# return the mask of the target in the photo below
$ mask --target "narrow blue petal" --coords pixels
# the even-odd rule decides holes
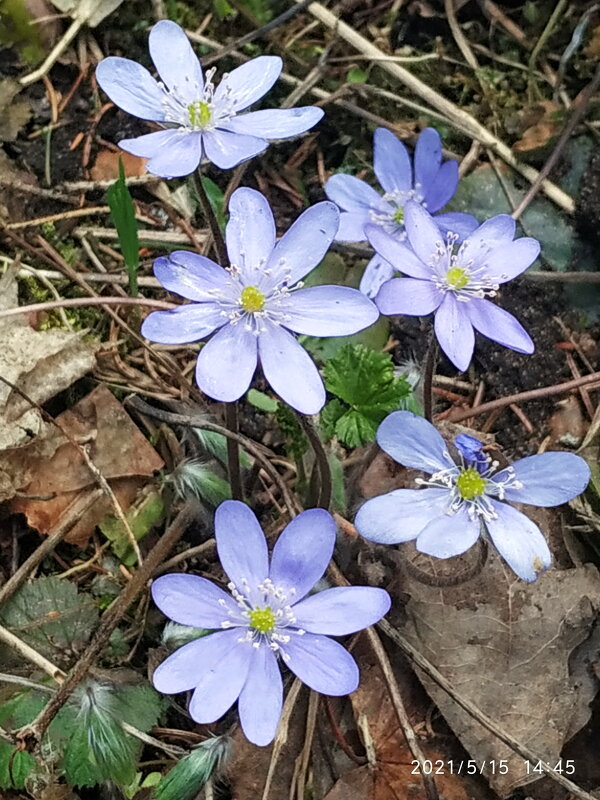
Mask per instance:
[[[230,263],[240,270],[243,278],[248,285],[260,285],[265,275],[265,267],[275,245],[276,236],[275,221],[268,201],[259,191],[246,187],[240,187],[232,194],[228,207],[230,215],[226,230],[226,243]]]
[[[239,616],[239,610],[232,597],[208,580],[199,576],[184,574],[169,574],[160,577],[153,581],[151,589],[153,600],[165,616],[180,624],[200,628],[220,628],[222,622],[226,620],[230,613]]]
[[[282,59],[277,56],[260,56],[249,61],[234,69],[223,78],[215,90],[214,97],[215,105],[226,105],[234,111],[238,112],[246,108],[255,102],[268,92],[280,75],[283,64]]]
[[[234,116],[219,126],[224,129],[235,133],[259,137],[267,140],[282,139],[299,135],[309,130],[320,121],[324,114],[322,109],[312,106],[287,109],[268,109],[251,112]]]
[[[435,221],[436,224],[444,235],[450,232],[458,236],[458,242],[461,243],[467,238],[479,227],[479,223],[473,215],[460,212],[450,212],[442,214],[435,214]]]
[[[204,86],[202,71],[199,61],[183,29],[175,23],[169,20],[161,20],[152,27],[149,37],[149,49],[152,60],[163,82],[175,96],[182,99],[187,105],[202,99]]]
[[[378,226],[370,224],[364,230],[371,245],[380,256],[392,265],[397,271],[414,278],[429,280],[433,277],[433,271],[427,262],[423,262],[410,247]]]
[[[380,447],[396,461],[404,466],[420,470],[430,474],[450,468],[454,465],[443,438],[433,425],[423,418],[409,411],[397,411],[387,416],[379,427],[377,434],[377,440]]]
[[[522,353],[529,354],[534,351],[535,346],[529,335],[517,319],[509,313],[485,299],[475,298],[467,302],[461,304],[462,316],[468,319],[471,325],[483,335],[500,344]]]
[[[297,333],[322,337],[351,335],[373,324],[379,318],[379,312],[374,303],[358,290],[347,287],[333,286],[316,286],[292,292],[278,307],[285,315],[285,327]]]
[[[212,652],[198,652],[199,659],[197,663],[198,679],[189,706],[189,712],[192,719],[201,724],[208,724],[217,720],[227,711],[240,695],[248,675],[253,648],[249,642],[239,642],[240,634],[239,629],[216,634],[203,638],[200,642],[209,640],[216,636],[222,637],[229,633],[233,634],[228,643],[228,649],[224,650],[221,643],[220,651],[214,658]],[[219,649],[215,645],[214,650]]]
[[[165,93],[146,69],[136,62],[120,57],[108,57],[100,62],[96,70],[96,78],[101,88],[117,106],[128,113],[140,118],[159,122],[165,119],[163,104],[165,97]]]
[[[460,263],[472,262],[474,267],[478,267],[483,261],[489,252],[501,245],[507,244],[513,240],[517,224],[513,218],[505,214],[500,214],[486,221],[469,235],[459,250],[458,259]]]
[[[167,257],[161,257],[155,260],[153,268],[156,277],[167,291],[175,293],[197,302],[207,302],[214,301],[216,295],[225,292],[227,286],[231,279],[229,273],[210,259],[196,253],[187,251],[174,251]]]
[[[369,212],[366,208],[359,211],[343,212],[340,215],[339,227],[335,237],[335,241],[350,242],[358,242],[366,240],[364,227],[372,221]]]
[[[269,570],[267,545],[264,534],[253,511],[244,503],[234,500],[227,500],[220,504],[215,513],[215,536],[219,558],[222,566],[229,579],[243,595],[249,596],[255,588],[267,578]]]
[[[547,542],[537,526],[526,516],[516,509],[507,504],[491,500],[492,505],[498,517],[485,523],[493,544],[514,572],[523,580],[529,582],[535,581],[540,573],[551,566],[552,558]]]
[[[269,143],[265,139],[231,132],[218,128],[202,134],[204,150],[207,159],[221,169],[229,169],[265,151]]]
[[[386,192],[409,192],[413,189],[412,168],[410,158],[405,146],[392,132],[385,128],[376,128],[374,135],[374,171],[380,184]]]
[[[419,135],[415,149],[414,160],[415,184],[415,189],[420,189],[422,193],[426,196],[438,173],[442,159],[442,145],[440,136],[434,128],[426,128]]]
[[[444,559],[456,556],[465,552],[473,546],[479,537],[480,533],[480,524],[479,517],[470,518],[464,506],[453,515],[446,514],[431,521],[418,536],[416,542],[416,547],[419,552],[438,558]]]
[[[476,302],[483,302],[478,300],[470,300],[464,303],[459,303],[451,293],[446,293],[442,302],[436,312],[434,324],[435,333],[442,350],[459,371],[464,372],[469,366],[474,351],[474,333],[470,315],[466,311]]]
[[[181,306],[172,310],[151,312],[143,322],[141,328],[142,335],[150,341],[165,344],[183,344],[195,342],[204,339],[225,323],[220,306],[215,303],[195,303]]]
[[[271,562],[270,577],[274,585],[282,590],[288,597],[288,602],[295,603],[302,599],[314,586],[324,573],[331,559],[336,537],[336,526],[330,514],[322,509],[310,509],[301,513],[288,524],[279,537],[273,550]]]
[[[529,268],[537,258],[540,252],[540,244],[536,239],[524,237],[501,245],[495,248],[488,254],[483,262],[486,275],[494,282],[499,284],[504,283],[519,275]]]
[[[408,201],[404,207],[404,224],[410,245],[420,260],[425,264],[429,264],[433,256],[444,242],[444,238],[431,215],[419,204],[413,201]]]
[[[385,211],[387,207],[378,192],[365,182],[353,176],[345,174],[337,174],[328,179],[324,187],[325,193],[330,200],[338,205],[342,210],[351,212],[362,211],[372,209]]]
[[[253,331],[248,331],[243,324],[232,325],[226,323],[201,350],[196,367],[196,378],[199,388],[211,398],[225,402],[232,402],[242,396],[248,389],[257,365],[257,338]]]
[[[586,461],[576,454],[565,452],[546,452],[521,459],[515,462],[509,470],[503,470],[492,477],[493,481],[500,483],[508,479],[511,472],[522,485],[519,489],[505,489],[505,498],[510,501],[543,507],[551,507],[563,504],[576,497],[584,491],[590,480],[590,469]]]
[[[396,315],[400,314],[425,316],[436,310],[442,301],[443,295],[433,282],[426,280],[419,280],[411,278],[393,278],[382,286],[376,298],[376,304],[382,314],[387,315]]]
[[[282,709],[283,695],[283,687],[281,675],[276,657],[268,647],[263,646],[258,648],[254,648],[247,679],[239,697],[239,703],[238,707],[242,729],[247,739],[258,746],[267,746],[275,737]]]
[[[432,182],[426,187],[425,202],[428,211],[432,214],[444,207],[454,195],[458,186],[459,180],[459,173],[458,162],[451,160],[442,164]]]
[[[300,413],[310,415],[318,413],[325,403],[325,388],[315,363],[293,335],[283,328],[265,318],[258,340],[258,350],[262,369],[266,379],[276,393],[289,405]]]
[[[387,591],[375,587],[353,586],[351,587],[338,587],[319,592],[303,600],[292,608],[296,619],[294,626],[311,633],[339,636],[356,632],[376,623],[388,613],[392,602]]]
[[[148,158],[147,170],[153,174],[166,178],[181,177],[192,173],[199,166],[202,150],[202,134],[198,132],[192,132],[181,129],[169,129],[155,132],[132,139],[121,140],[118,145],[128,152],[140,157]]]
[[[391,279],[395,275],[395,270],[391,263],[380,256],[376,254],[369,262],[366,267],[360,282],[359,288],[361,292],[371,299],[374,299],[384,283]]]
[[[338,696],[349,694],[357,688],[359,681],[359,672],[356,663],[350,654],[338,643],[324,636],[307,633],[301,636],[293,634],[288,644],[283,645],[284,661],[290,670],[304,683],[312,689],[325,695]]]
[[[431,521],[438,516],[445,513],[449,503],[449,492],[445,489],[427,488],[425,489],[399,489],[367,500],[360,508],[354,521],[355,526],[360,535],[369,540],[379,544],[396,544],[414,540]]]

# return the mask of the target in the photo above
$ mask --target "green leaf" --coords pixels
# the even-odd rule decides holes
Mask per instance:
[[[225,737],[217,737],[205,741],[180,760],[176,765],[157,785],[153,795],[153,800],[190,800],[197,795],[216,769],[220,768],[229,755],[230,741]]]
[[[211,207],[214,213],[221,231],[224,232],[226,224],[225,205],[224,194],[216,183],[204,175],[201,180]]]
[[[347,406],[338,399],[333,399],[325,405],[320,414],[320,426],[326,438],[330,439],[336,436],[336,425],[338,421],[346,412]]]
[[[11,730],[21,728],[34,720],[48,702],[49,696],[37,691],[25,691],[14,696],[0,706],[0,724],[5,728]],[[0,788],[5,789],[13,788],[22,790],[26,778],[36,765],[35,758],[25,751],[17,751],[15,747],[7,742],[0,740]]]
[[[23,586],[0,610],[0,622],[47,658],[58,659],[65,655],[70,659],[73,653],[79,652],[87,642],[98,622],[98,609],[88,594],[79,594],[75,584],[57,577],[44,577]]]
[[[356,67],[350,69],[347,73],[346,78],[346,83],[366,83],[368,79],[368,75],[363,69]]]
[[[25,780],[36,765],[35,760],[32,755],[25,751],[20,751],[14,746],[4,741],[0,741],[0,789],[23,789],[25,786]]]
[[[138,542],[157,524],[164,518],[165,511],[162,499],[158,492],[154,491],[145,495],[125,512],[125,517],[135,538]],[[136,558],[129,537],[120,519],[113,515],[107,515],[99,525],[100,530],[111,542],[113,551],[124,565],[134,565]]]
[[[210,507],[215,508],[223,501],[231,498],[231,491],[229,483],[223,478],[218,475],[208,466],[197,460],[190,459],[182,462],[173,470],[168,480],[173,484],[178,495],[183,499],[192,496]]]
[[[350,409],[340,418],[336,424],[336,434],[340,441],[349,447],[357,447],[368,442],[373,442],[375,439],[378,423],[358,411]]]
[[[118,234],[120,247],[129,276],[129,291],[132,297],[138,294],[137,275],[139,264],[139,250],[138,229],[133,202],[125,180],[125,173],[121,157],[119,157],[119,178],[107,189],[107,199],[111,212],[112,219]]]
[[[276,415],[277,422],[282,433],[286,440],[285,449],[289,457],[295,460],[301,458],[309,449],[308,442],[295,414],[291,409],[282,403],[280,403],[277,410]]]
[[[249,403],[261,411],[268,413],[275,413],[279,406],[279,402],[265,393],[258,391],[254,389],[250,389],[247,394],[246,398]]]

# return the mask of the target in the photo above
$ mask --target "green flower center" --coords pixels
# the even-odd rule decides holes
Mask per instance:
[[[398,207],[395,212],[393,216],[393,219],[395,223],[399,225],[403,225],[404,223],[404,212],[403,207]]]
[[[447,285],[452,289],[459,290],[465,288],[468,284],[470,279],[467,269],[457,266],[449,269],[446,275]]]
[[[475,468],[470,467],[462,471],[455,482],[461,497],[465,500],[470,500],[483,495],[485,489],[486,481]]]
[[[203,101],[196,101],[188,105],[188,111],[190,123],[193,127],[202,129],[207,126],[211,119],[211,113],[209,105]]]
[[[241,305],[246,312],[259,312],[264,308],[265,302],[265,295],[260,290],[253,286],[248,286],[242,292],[240,298]]]
[[[275,628],[275,615],[269,606],[264,608],[256,608],[249,613],[250,626],[258,632],[262,634],[267,634],[272,632]]]

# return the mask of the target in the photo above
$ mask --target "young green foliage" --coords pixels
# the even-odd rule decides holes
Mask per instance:
[[[9,700],[0,706],[0,725],[7,730],[15,730],[31,722],[42,711],[49,697],[37,692],[27,691],[15,695]],[[32,755],[25,751],[19,751],[8,742],[0,740],[0,789],[23,789],[27,778],[35,767],[36,763]]]
[[[221,231],[224,232],[226,224],[225,203],[225,199],[224,194],[217,184],[208,177],[204,176],[201,179],[203,187],[205,191],[212,209],[214,213]]]
[[[119,159],[119,178],[107,189],[107,199],[111,212],[111,216],[118,233],[120,247],[128,273],[129,281],[129,291],[131,296],[137,296],[138,292],[137,274],[139,265],[139,245],[137,224],[133,202],[125,180],[125,173],[121,157]]]
[[[153,800],[190,800],[197,795],[214,772],[222,767],[229,754],[230,746],[230,740],[226,737],[217,737],[206,740],[181,759],[171,771],[159,782],[154,791]]]
[[[321,413],[321,425],[326,436],[330,438],[336,437],[347,447],[356,447],[374,440],[379,423],[392,411],[397,410],[412,394],[410,385],[405,377],[395,377],[393,361],[388,354],[374,351],[363,345],[348,344],[343,347],[340,352],[326,363],[323,371],[326,388],[336,397],[328,403]]]

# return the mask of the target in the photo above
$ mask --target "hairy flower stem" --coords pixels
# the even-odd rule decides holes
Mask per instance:
[[[425,355],[423,373],[423,402],[424,416],[427,421],[431,422],[433,415],[433,380],[437,363],[438,351],[438,344],[434,333],[432,332],[429,344]]]
[[[314,453],[316,462],[311,476],[310,487],[311,491],[315,489],[315,494],[314,501],[316,506],[328,510],[331,504],[332,494],[332,476],[328,458],[322,442],[315,428],[310,420],[305,415],[298,414],[298,419],[302,428],[310,443]],[[319,480],[317,484],[317,472]]]
[[[240,465],[239,446],[238,442],[232,438],[227,438],[227,447],[228,475],[233,500],[243,500],[243,495]],[[239,428],[238,403],[235,401],[230,403],[225,403],[225,419],[226,425],[229,431],[234,434],[238,434]]]
[[[194,187],[204,215],[210,229],[213,241],[214,248],[218,261],[223,268],[227,267],[229,263],[228,258],[226,244],[217,219],[205,189],[202,181],[201,168],[193,173]]]

